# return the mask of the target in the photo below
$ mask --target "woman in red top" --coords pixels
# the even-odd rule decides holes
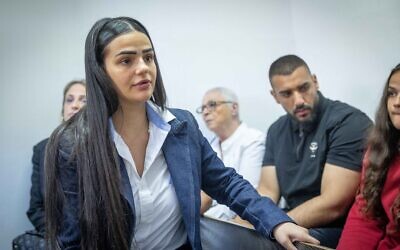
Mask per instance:
[[[338,247],[338,249],[400,249],[400,155],[399,151],[400,135],[400,63],[391,72],[385,85],[379,106],[376,114],[375,125],[368,139],[368,151],[364,158],[361,189],[349,213]]]

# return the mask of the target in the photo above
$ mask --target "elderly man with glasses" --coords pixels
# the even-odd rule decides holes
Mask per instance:
[[[203,98],[202,105],[195,112],[201,114],[208,128],[217,135],[209,142],[218,156],[228,167],[232,167],[255,187],[257,187],[261,173],[262,161],[265,149],[265,134],[255,129],[248,127],[245,123],[240,121],[238,98],[232,91],[226,88],[219,87],[208,90]],[[221,205],[202,192],[201,207],[201,213],[206,215],[206,216],[225,220],[229,220],[235,217],[235,213],[224,205]]]

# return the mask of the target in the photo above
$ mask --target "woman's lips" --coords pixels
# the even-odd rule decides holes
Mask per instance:
[[[138,86],[148,84],[150,84],[150,80],[142,80],[134,84],[132,85],[134,86]]]
[[[140,81],[132,85],[132,87],[135,87],[136,89],[143,90],[148,89],[151,85],[151,81],[149,80],[143,80],[141,81]]]

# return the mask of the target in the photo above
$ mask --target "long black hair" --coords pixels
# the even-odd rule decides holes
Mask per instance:
[[[104,50],[111,41],[122,34],[135,31],[144,33],[149,39],[154,49],[149,33],[140,22],[128,17],[117,17],[98,20],[91,29],[86,39],[85,50],[85,65],[87,88],[87,105],[75,116],[62,124],[52,133],[46,149],[45,172],[46,191],[45,196],[46,230],[50,249],[54,249],[56,245],[56,237],[59,233],[63,216],[63,209],[76,209],[79,221],[80,243],[82,249],[129,249],[128,243],[130,235],[127,235],[126,203],[120,196],[120,181],[119,158],[109,132],[108,118],[117,110],[119,104],[117,94],[113,87],[112,81],[105,71],[104,64]],[[61,176],[64,166],[71,167],[76,167],[77,179],[76,192],[79,202],[78,207],[68,207],[72,204],[65,204],[65,194]],[[154,92],[150,100],[164,110],[166,101],[166,95],[157,60],[155,56],[157,75]],[[67,154],[69,159],[64,159]]]
[[[388,97],[388,88],[392,75],[397,72],[400,72],[400,64],[398,64],[391,72],[385,83],[379,105],[376,113],[375,124],[370,134],[368,142],[368,147],[367,166],[363,185],[362,195],[366,201],[366,205],[363,211],[367,216],[371,216],[382,222],[385,220],[385,213],[381,203],[381,194],[387,175],[390,164],[398,152],[398,145],[400,138],[400,131],[395,128],[389,116],[389,112],[387,107]],[[400,194],[398,194],[391,208],[397,231],[400,231]]]

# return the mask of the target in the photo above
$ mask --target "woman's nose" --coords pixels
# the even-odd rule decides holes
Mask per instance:
[[[149,68],[147,64],[146,63],[143,58],[140,58],[137,64],[136,69],[136,73],[138,74],[142,73],[147,72]]]
[[[80,101],[79,100],[75,100],[72,104],[72,108],[75,109],[73,110],[80,109],[81,105]]]
[[[400,95],[397,95],[396,100],[395,98],[394,106],[396,107],[400,107]]]

